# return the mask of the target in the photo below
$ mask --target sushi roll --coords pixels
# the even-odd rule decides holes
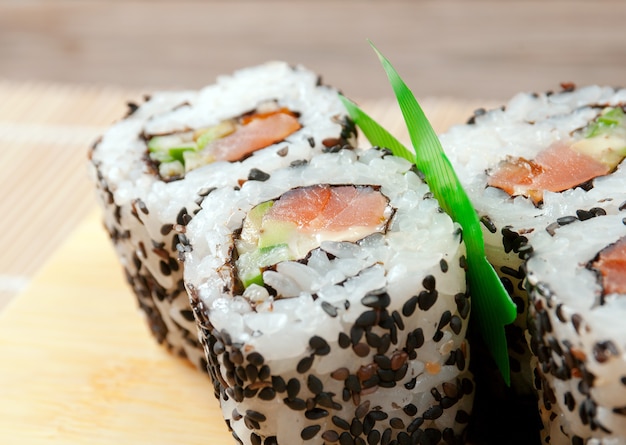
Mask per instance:
[[[563,85],[563,90],[555,93],[533,94],[519,93],[500,109],[476,111],[467,124],[453,127],[440,137],[442,144],[479,215],[485,240],[486,253],[518,309],[516,322],[506,327],[511,373],[511,389],[507,388],[502,380],[483,366],[489,360],[473,360],[482,367],[476,370],[479,400],[482,387],[489,387],[496,401],[490,398],[483,413],[491,411],[494,416],[502,415],[500,425],[509,425],[504,432],[526,422],[513,422],[508,420],[520,415],[516,408],[534,406],[535,393],[531,352],[527,343],[528,296],[524,284],[524,261],[533,248],[532,237],[547,228],[552,231],[561,224],[617,212],[622,201],[620,197],[626,184],[626,164],[622,161],[626,155],[626,90],[595,86],[576,88],[572,85]],[[481,354],[481,349],[475,346],[474,354]],[[505,405],[515,410],[508,413]]]
[[[155,93],[140,105],[131,104],[128,116],[113,125],[95,145],[90,153],[91,171],[104,216],[104,223],[114,245],[131,287],[157,341],[167,346],[174,353],[188,358],[201,369],[205,369],[204,354],[198,340],[194,319],[183,283],[183,273],[179,258],[183,253],[177,249],[179,237],[184,240],[187,227],[207,195],[221,187],[237,187],[249,180],[262,181],[268,178],[272,170],[307,161],[314,154],[349,147],[354,144],[355,132],[335,89],[322,85],[317,75],[301,67],[293,67],[281,62],[271,62],[263,65],[244,69],[217,79],[216,83],[198,91],[164,92]]]
[[[557,445],[626,445],[626,305],[626,211],[621,214],[602,216],[561,226],[551,232],[543,231],[533,239],[534,250],[526,265],[530,303],[532,348],[538,359],[537,375],[540,398],[540,408],[545,427],[542,431],[543,443]]]
[[[216,394],[227,424],[239,444],[263,444],[382,443],[463,444],[470,415],[474,389],[473,378],[468,369],[471,354],[465,336],[471,308],[465,281],[465,250],[460,228],[444,213],[410,162],[375,149],[358,152],[345,150],[313,157],[309,164],[274,171],[266,181],[248,181],[239,188],[222,188],[209,195],[187,229],[184,278],[205,347]]]

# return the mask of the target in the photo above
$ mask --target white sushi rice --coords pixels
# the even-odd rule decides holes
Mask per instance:
[[[207,353],[227,424],[241,443],[318,444],[343,440],[359,440],[422,437],[423,443],[462,441],[472,403],[473,383],[468,369],[469,351],[465,337],[469,310],[458,309],[468,302],[462,265],[465,252],[458,226],[443,212],[407,161],[370,150],[360,156],[350,151],[313,157],[309,165],[275,171],[265,183],[247,182],[240,189],[222,188],[209,195],[187,229],[190,250],[185,257],[185,279],[207,348]],[[303,261],[286,261],[263,273],[265,287],[253,285],[242,294],[234,293],[236,272],[233,265],[234,234],[241,228],[245,215],[257,204],[276,199],[290,189],[317,184],[350,184],[377,185],[396,211],[386,233],[370,235],[359,242],[324,242]],[[354,391],[354,381],[369,369],[377,379],[387,372],[376,363],[391,360],[401,374],[386,389],[381,381],[369,388],[360,386]],[[419,294],[427,291],[429,279],[436,288],[437,300],[427,311],[415,306]],[[375,311],[361,302],[368,295],[383,292],[389,297],[388,305]],[[366,342],[366,338],[388,338],[391,332],[392,341],[380,350]],[[382,327],[378,323],[392,314],[401,320]],[[369,326],[360,327],[364,316],[378,314]],[[345,432],[336,419],[356,426]],[[410,343],[417,340],[415,330],[420,331],[419,349]],[[332,403],[322,403],[320,393],[332,398]],[[329,347],[323,353],[316,349],[318,342]],[[283,388],[285,382],[293,384],[291,393]],[[307,405],[298,408],[296,399]]]
[[[552,236],[544,230],[533,239],[534,252],[527,263],[527,277],[531,292],[531,311],[535,321],[531,326],[535,343],[534,348],[542,348],[538,370],[542,380],[540,408],[546,428],[542,433],[545,444],[626,444],[626,323],[626,294],[609,294],[601,301],[601,285],[595,272],[586,267],[602,249],[626,236],[625,211],[621,214],[603,216],[559,227]],[[545,328],[548,320],[550,329]]]
[[[199,202],[214,188],[236,185],[247,180],[253,169],[269,172],[309,158],[314,154],[327,149],[322,142],[327,139],[349,143],[343,124],[346,114],[335,89],[320,85],[317,75],[301,67],[292,67],[282,62],[271,62],[260,66],[243,69],[231,75],[218,78],[216,83],[198,91],[166,92],[155,93],[128,116],[112,126],[90,153],[91,171],[104,212],[105,222],[130,283],[158,341],[166,344],[174,353],[186,356],[200,368],[204,367],[202,349],[197,341],[195,324],[182,282],[182,269],[178,261],[177,243],[179,234],[184,234],[189,220],[199,208]],[[143,134],[162,134],[211,126],[251,111],[267,101],[276,101],[278,105],[299,113],[298,121],[303,127],[282,141],[258,151],[241,162],[218,162],[190,171],[183,179],[166,182],[153,172],[146,161],[148,150]]]

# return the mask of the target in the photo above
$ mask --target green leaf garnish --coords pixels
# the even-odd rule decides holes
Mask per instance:
[[[350,115],[372,144],[388,148],[396,155],[411,160],[424,174],[427,183],[442,207],[463,228],[464,238],[467,252],[468,279],[472,297],[472,318],[477,325],[506,383],[510,384],[509,360],[504,325],[512,323],[515,319],[517,314],[516,308],[490,263],[486,259],[483,238],[478,217],[467,195],[463,189],[445,153],[437,136],[414,96],[387,59],[372,44],[387,74],[403,114],[415,152],[415,156],[408,155],[409,151],[390,134],[349,100],[342,98]]]

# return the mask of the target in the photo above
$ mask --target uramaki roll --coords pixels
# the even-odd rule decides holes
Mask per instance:
[[[626,211],[620,214],[601,216],[583,221],[573,221],[550,232],[544,231],[533,240],[534,251],[526,264],[530,303],[532,348],[538,359],[537,375],[540,398],[540,409],[545,427],[542,431],[543,443],[557,445],[626,445],[626,309]]]
[[[446,215],[407,161],[373,149],[360,155],[350,150],[313,157],[309,164],[275,171],[266,182],[248,181],[239,188],[222,188],[209,195],[188,228],[185,262],[185,280],[204,341],[211,374],[227,425],[241,444],[395,443],[463,444],[472,404],[474,382],[468,370],[470,355],[465,335],[471,307],[465,284],[465,250],[459,226]]]
[[[141,105],[132,105],[129,115],[111,127],[90,152],[92,174],[104,213],[105,224],[128,279],[156,339],[177,354],[185,356],[202,369],[206,367],[185,289],[177,244],[205,197],[217,187],[236,187],[248,180],[262,181],[275,169],[306,161],[316,153],[337,150],[353,143],[355,132],[334,89],[320,84],[317,75],[301,67],[292,67],[280,62],[271,63],[240,70],[199,91],[167,92],[155,93]]]
[[[524,261],[533,248],[533,236],[547,228],[551,231],[569,221],[618,212],[626,185],[626,163],[622,162],[626,154],[626,90],[595,86],[576,88],[572,85],[563,85],[563,90],[555,93],[533,94],[519,93],[500,109],[478,110],[466,125],[455,126],[441,136],[442,144],[482,221],[488,259],[494,265],[510,295],[519,308],[515,323],[506,327],[511,369],[512,390],[508,390],[498,375],[482,366],[485,360],[473,360],[482,369],[476,370],[478,387],[477,400],[481,400],[481,388],[488,387],[494,396],[477,412],[487,413],[485,421],[502,425],[502,441],[523,424],[520,435],[534,428],[535,419],[522,422],[515,420],[529,412],[517,410],[523,406],[532,407],[535,397],[532,358],[527,342],[528,297],[524,284]],[[519,443],[526,443],[535,439],[529,437]]]

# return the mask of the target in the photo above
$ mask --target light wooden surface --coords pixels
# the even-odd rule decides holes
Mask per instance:
[[[112,249],[99,222],[99,215],[94,211],[52,257],[25,292],[0,314],[0,443],[15,445],[51,445],[118,444],[183,445],[229,444],[232,440],[223,421],[208,378],[179,359],[172,357],[153,341],[124,281]]]

